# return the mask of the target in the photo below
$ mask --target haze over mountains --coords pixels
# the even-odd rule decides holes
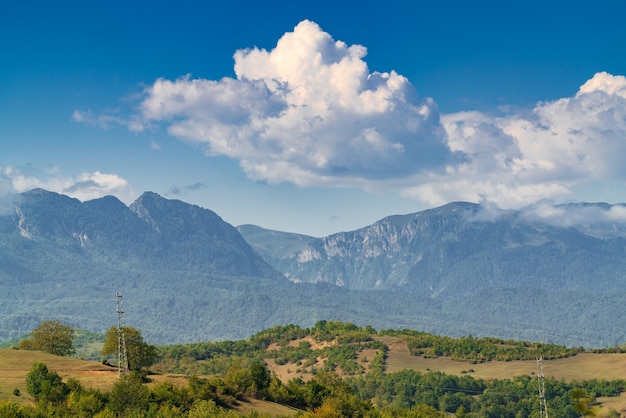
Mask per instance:
[[[601,204],[540,205],[520,211],[504,211],[485,205],[454,203],[414,214],[390,216],[361,229],[319,238],[264,229],[250,224],[234,228],[212,211],[176,200],[168,200],[148,191],[128,207],[112,196],[86,202],[38,189],[19,195],[0,215],[0,285],[3,291],[0,315],[0,339],[5,340],[27,333],[43,319],[57,319],[77,327],[102,331],[117,323],[115,292],[123,292],[127,324],[140,328],[148,340],[167,343],[242,338],[264,328],[289,323],[310,326],[320,319],[333,319],[382,328],[410,328],[454,336],[471,334],[589,346],[617,345],[626,341],[626,334],[619,318],[626,314],[626,206]]]

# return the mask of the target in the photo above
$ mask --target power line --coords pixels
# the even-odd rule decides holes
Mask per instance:
[[[538,384],[539,400],[540,414],[540,418],[548,418],[548,413],[547,404],[545,396],[545,384],[543,370],[543,360],[541,356],[537,358],[537,372]]]
[[[116,293],[117,303],[118,327],[117,326],[118,344],[118,378],[121,376],[122,372],[128,372],[128,361],[127,354],[125,337],[124,332],[123,321],[124,311],[122,305],[122,295],[121,291]]]

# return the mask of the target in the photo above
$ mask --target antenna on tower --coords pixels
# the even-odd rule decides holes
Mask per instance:
[[[540,418],[548,418],[548,413],[546,400],[545,395],[545,386],[543,370],[543,361],[542,357],[537,357],[537,368],[538,388],[539,396],[540,414]]]
[[[118,378],[121,376],[122,372],[128,372],[128,361],[126,348],[126,344],[124,332],[123,321],[124,312],[122,304],[122,295],[121,291],[116,293],[117,303],[118,327],[117,326],[118,342]]]

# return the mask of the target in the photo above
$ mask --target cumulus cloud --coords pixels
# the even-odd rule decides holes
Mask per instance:
[[[71,179],[63,189],[61,193],[74,197],[82,201],[90,200],[108,195],[114,195],[126,203],[130,203],[136,198],[136,194],[130,186],[127,180],[115,174],[108,174],[97,171],[92,173],[82,173],[77,178]]]
[[[394,71],[382,73],[370,71],[365,61],[366,47],[338,42],[313,22],[305,20],[280,38],[275,48],[270,51],[257,48],[237,51],[234,55],[236,79],[226,78],[216,81],[185,76],[175,80],[160,79],[147,89],[140,105],[138,117],[146,128],[165,123],[170,134],[188,141],[204,144],[208,155],[224,155],[237,160],[251,178],[271,182],[289,181],[299,185],[342,184],[353,185],[360,179],[373,180],[399,178],[422,171],[441,169],[450,155],[435,103],[429,99],[420,99],[407,79]]]
[[[134,200],[137,195],[127,181],[118,175],[102,173],[98,171],[91,173],[84,172],[76,177],[62,176],[54,170],[41,171],[32,169],[26,170],[0,166],[0,195],[8,196],[36,188],[41,188],[63,194],[85,201],[109,195],[113,195],[128,204]]]
[[[626,157],[626,78],[605,73],[597,73],[580,87],[575,96],[552,101],[538,103],[532,110],[496,116],[480,112],[465,112],[443,115],[441,119],[448,135],[448,145],[452,151],[463,153],[466,160],[456,165],[449,165],[445,174],[430,173],[415,179],[416,185],[405,189],[404,193],[433,203],[442,203],[452,200],[478,201],[483,195],[503,207],[519,207],[544,198],[567,197],[578,186],[609,181],[626,181],[626,165],[622,163]]]
[[[236,160],[251,179],[274,183],[289,182],[302,186],[356,187],[369,191],[392,191],[434,205],[460,200],[476,202],[486,199],[503,208],[518,208],[546,198],[570,199],[576,189],[607,181],[626,182],[626,80],[625,76],[597,73],[584,83],[573,96],[539,103],[533,108],[494,113],[471,111],[440,115],[434,100],[420,97],[408,79],[394,71],[383,72],[371,71],[366,62],[366,47],[337,41],[313,22],[305,20],[280,38],[272,50],[254,48],[236,51],[234,55],[235,78],[212,80],[184,76],[174,80],[158,79],[144,90],[132,115],[123,119],[113,111],[97,117],[88,112],[75,112],[74,120],[106,126],[111,123],[121,123],[133,131],[151,130],[163,127],[173,136],[202,146],[208,156],[223,155]]]

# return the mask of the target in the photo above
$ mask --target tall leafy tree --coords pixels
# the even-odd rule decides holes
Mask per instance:
[[[27,392],[37,400],[43,400],[56,402],[64,399],[68,392],[67,387],[62,381],[60,376],[55,371],[50,371],[44,363],[34,363],[26,377]]]
[[[148,367],[154,363],[158,356],[158,352],[156,346],[148,344],[144,341],[140,331],[132,327],[123,327],[126,348],[129,367],[132,370],[139,370],[144,367]],[[100,353],[106,357],[118,357],[118,331],[117,327],[112,327],[106,332],[104,345]]]
[[[33,330],[31,340],[21,340],[19,346],[22,349],[39,350],[60,356],[68,356],[74,354],[75,351],[73,345],[74,331],[71,327],[64,325],[58,320],[48,320],[41,323],[37,328]]]
[[[141,378],[137,375],[132,373],[123,375],[114,385],[109,395],[109,408],[118,416],[127,416],[133,411],[142,411],[147,409],[149,402],[149,398],[150,394],[148,388],[142,384]]]

